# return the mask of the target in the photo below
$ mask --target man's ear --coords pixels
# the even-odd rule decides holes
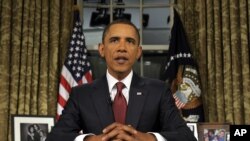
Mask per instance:
[[[103,43],[99,43],[98,48],[99,53],[102,58],[104,58],[105,54],[104,56],[104,44]]]
[[[140,46],[138,47],[137,60],[140,60],[142,53],[142,47]]]

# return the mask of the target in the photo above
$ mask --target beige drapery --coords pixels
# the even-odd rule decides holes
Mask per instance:
[[[14,114],[37,115],[55,115],[56,109],[56,101],[58,89],[58,78],[67,47],[72,26],[73,14],[72,10],[73,0],[0,0],[0,116],[0,140],[3,141],[11,140],[11,115]]]
[[[206,118],[206,121],[213,122],[228,122],[234,124],[250,124],[250,72],[249,70],[250,66],[249,59],[250,37],[250,1],[246,0],[177,0],[177,9],[180,14],[192,48],[194,55],[198,61],[201,76],[203,93],[203,100]]]

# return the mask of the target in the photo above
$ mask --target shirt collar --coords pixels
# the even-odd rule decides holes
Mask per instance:
[[[112,90],[114,86],[119,80],[113,77],[108,71],[108,69],[106,73],[107,79],[109,90],[110,93],[111,91]],[[120,81],[121,83],[122,81],[128,90],[130,89],[130,87],[131,83],[133,74],[133,71],[131,71],[125,78]]]

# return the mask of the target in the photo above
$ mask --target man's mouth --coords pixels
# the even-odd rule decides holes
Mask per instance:
[[[118,57],[114,59],[119,63],[120,64],[121,64],[125,63],[128,59],[125,57]]]

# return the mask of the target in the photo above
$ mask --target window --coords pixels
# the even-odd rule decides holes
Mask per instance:
[[[80,2],[82,6],[83,26],[86,42],[87,47],[90,54],[90,59],[93,70],[93,75],[94,79],[102,76],[106,72],[106,68],[105,61],[99,57],[97,49],[102,37],[102,33],[104,28],[109,22],[114,20],[118,18],[125,18],[130,20],[136,25],[140,32],[142,38],[141,43],[143,50],[143,54],[140,60],[135,64],[134,69],[139,75],[154,78],[159,78],[161,68],[166,59],[167,52],[170,39],[170,33],[171,25],[169,24],[169,20],[171,16],[171,8],[173,4],[173,0],[84,0]]]

